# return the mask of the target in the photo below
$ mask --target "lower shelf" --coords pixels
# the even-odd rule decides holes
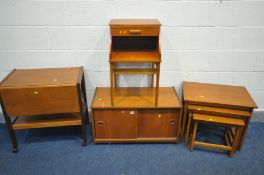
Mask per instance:
[[[12,127],[14,130],[21,129],[40,128],[51,127],[68,126],[81,125],[81,116],[77,113],[70,113],[68,114],[58,114],[50,115],[30,116],[26,116],[18,117],[16,121],[12,124]]]

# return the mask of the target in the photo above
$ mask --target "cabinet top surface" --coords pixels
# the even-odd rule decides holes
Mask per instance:
[[[161,62],[160,55],[158,53],[154,52],[113,52],[111,53],[110,62]]]
[[[70,67],[68,68],[54,68],[32,69],[16,69],[14,70],[1,82],[0,87],[4,88],[7,87],[13,87],[30,86],[53,85],[76,84],[83,71],[83,67]]]
[[[160,20],[154,19],[112,19],[109,24],[111,26],[159,26],[161,25],[159,21]]]
[[[212,84],[205,83],[187,82],[183,82],[183,85],[184,101],[202,104],[212,104],[216,105],[244,107],[253,108],[257,108],[256,104],[245,87],[241,86],[232,86],[228,85]]]
[[[127,88],[121,87],[123,88],[114,88],[114,106],[111,105],[111,88],[96,88],[96,90],[92,105],[92,108],[181,108],[181,104],[179,100],[178,99],[175,89],[172,87],[160,87],[159,89],[158,106],[154,106],[155,98],[155,88]]]

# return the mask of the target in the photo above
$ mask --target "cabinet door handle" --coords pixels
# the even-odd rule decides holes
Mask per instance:
[[[98,127],[102,127],[104,123],[103,121],[98,121],[97,124]]]
[[[134,115],[135,113],[135,111],[129,111],[130,116],[131,115]]]
[[[169,123],[171,125],[175,125],[175,120],[173,119],[171,119]]]
[[[140,30],[129,30],[129,33],[132,34],[141,34],[142,31]]]

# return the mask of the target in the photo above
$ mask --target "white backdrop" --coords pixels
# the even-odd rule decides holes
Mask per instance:
[[[85,66],[87,95],[89,100],[89,107],[96,86],[109,86],[109,65],[108,60],[110,35],[108,24],[111,18],[158,18],[162,24],[161,31],[162,62],[160,86],[175,86],[181,96],[181,85],[183,80],[190,81],[206,82],[246,86],[257,103],[260,110],[264,110],[264,0],[225,0],[221,3],[217,0],[178,0],[143,0],[139,1],[133,0],[73,0],[69,1],[57,0],[0,0],[0,80],[13,68],[63,67],[68,66]],[[120,77],[122,86],[144,86],[148,83],[146,76]]]

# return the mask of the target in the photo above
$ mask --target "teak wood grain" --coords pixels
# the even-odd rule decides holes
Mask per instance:
[[[151,109],[153,110],[139,110],[138,113],[138,137],[141,138],[146,138],[151,137],[149,138],[162,137],[169,137],[174,138],[172,137],[177,137],[177,132],[174,131],[178,131],[179,121],[176,116],[180,116],[180,111],[174,110],[155,110]]]
[[[243,109],[248,108],[257,108],[257,106],[245,87],[241,86],[220,85],[218,84],[199,83],[193,82],[183,82],[184,96],[184,101],[188,103],[197,104],[206,104],[209,106],[217,106],[222,107]]]
[[[17,116],[32,115],[46,114],[61,113],[65,113],[78,112],[80,111],[76,86],[71,85],[69,86],[60,86],[56,87],[52,86],[47,87],[33,86],[28,87],[20,88],[5,89],[1,90],[2,98],[4,102],[7,114],[10,116],[14,116],[19,115]]]
[[[109,24],[109,25],[113,27],[116,26],[144,26],[148,27],[149,26],[159,26],[161,25],[159,21],[160,20],[154,19],[112,19]]]
[[[161,54],[159,41],[160,27],[160,22],[155,19],[112,19],[109,24],[110,28],[111,41],[110,44],[110,53],[109,57],[110,67],[111,94],[111,104],[115,106],[114,94],[115,90],[113,89],[117,87],[118,74],[151,74],[151,83],[150,87],[154,88],[154,76],[156,75],[155,101],[154,105],[158,107],[159,85]],[[146,72],[146,68],[134,70],[125,69],[119,70],[118,64],[123,62],[136,63],[151,63],[151,68],[147,67],[148,70]]]
[[[242,135],[239,144],[238,149],[241,150],[246,133],[249,122],[253,112],[253,109],[258,107],[254,101],[245,87],[241,86],[235,86],[215,84],[204,83],[188,82],[183,82],[183,92],[184,108],[181,131],[180,138],[181,141],[185,132],[185,128],[187,121],[188,117],[187,117],[190,112],[207,114],[216,115],[242,118],[245,122],[245,126],[242,131]],[[201,106],[200,111],[192,108],[193,106],[195,109],[195,106]],[[185,138],[189,138],[187,132]],[[185,139],[185,143],[189,142]],[[188,122],[189,124],[190,120],[189,118]]]
[[[123,87],[115,88],[115,93],[114,101],[115,99],[115,104],[113,107],[111,104],[111,88],[107,87],[97,87],[96,90],[93,100],[92,105],[92,109],[119,108],[155,108],[153,109],[160,108],[181,108],[181,104],[176,93],[175,89],[171,87],[160,87],[159,90],[159,99],[158,106],[154,106],[155,98],[155,89],[147,87],[145,88],[127,87]]]
[[[181,111],[181,105],[174,88],[168,88],[162,87],[160,90],[160,96],[158,106],[154,106],[155,100],[155,91],[151,88],[115,88],[115,105],[112,107],[111,100],[111,88],[97,88],[92,102],[93,124],[93,128],[94,142],[97,143],[120,142],[176,142],[178,139]]]
[[[195,146],[200,146],[209,148],[225,150],[230,151],[230,157],[232,157],[236,150],[239,143],[240,137],[241,139],[242,130],[245,125],[245,124],[244,120],[235,118],[223,117],[216,116],[212,115],[200,114],[193,114],[192,120],[194,121],[194,126],[191,143],[191,150],[192,152]],[[231,126],[236,127],[236,129],[232,143],[227,142],[227,145],[223,145],[210,143],[198,141],[195,141],[196,133],[197,133],[198,123],[204,123],[217,125],[221,125],[226,127],[230,127]]]
[[[72,67],[70,68],[55,68],[35,69],[15,69],[9,76],[6,80],[2,81],[1,86],[2,90],[4,88],[9,88],[13,87],[15,88],[25,86],[29,87],[30,86],[39,86],[44,85],[42,86],[67,85],[75,85],[78,81],[78,77],[80,73],[81,75],[81,69],[77,67]]]
[[[81,125],[81,116],[77,113],[72,113],[68,114],[56,114],[52,115],[32,116],[28,116],[18,117],[18,118],[14,124],[12,126],[13,129],[23,129],[38,128],[55,127],[64,126],[68,126]]]
[[[243,110],[232,109],[226,108],[212,107],[208,106],[192,105],[188,105],[188,111],[195,113],[208,114],[224,116],[235,117],[251,117],[251,113],[249,111]]]
[[[245,124],[245,123],[242,119],[230,118],[218,116],[215,116],[203,114],[194,114],[193,116],[193,120],[198,120],[202,122],[210,122],[208,123],[213,122],[218,124],[222,124],[226,125],[224,124],[239,126],[244,126]]]
[[[110,62],[161,62],[160,55],[156,52],[112,52],[111,58]]]
[[[86,127],[85,123],[88,116],[87,101],[85,91],[84,72],[83,67],[72,67],[68,68],[55,68],[33,69],[15,69],[0,83],[0,99],[1,105],[13,146],[13,151],[18,152],[16,137],[13,129],[25,129],[47,127],[49,127],[79,125],[82,127],[83,137],[83,145],[87,145],[87,140]],[[17,117],[13,124],[11,121],[12,117]],[[50,115],[55,114],[57,115]]]

